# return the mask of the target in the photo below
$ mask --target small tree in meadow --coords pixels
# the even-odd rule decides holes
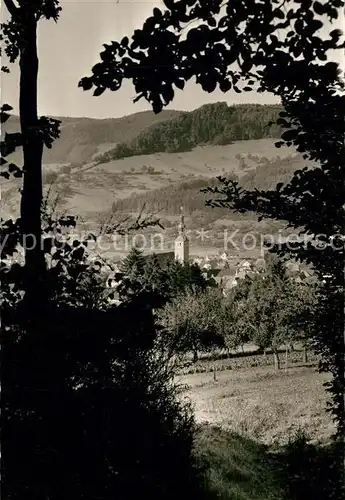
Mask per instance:
[[[219,331],[220,298],[216,290],[211,289],[204,292],[199,292],[195,289],[186,292],[175,297],[158,313],[158,323],[163,327],[162,344],[168,347],[172,353],[180,353],[185,354],[192,351],[194,363],[198,360],[199,353],[203,351],[209,351],[215,346],[223,346],[223,338]]]

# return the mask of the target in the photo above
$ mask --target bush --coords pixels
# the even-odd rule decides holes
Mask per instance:
[[[335,441],[325,446],[310,443],[308,436],[301,431],[298,431],[295,436],[288,444],[280,455],[279,460],[281,465],[282,479],[285,485],[285,496],[286,500],[301,500],[307,498],[316,498],[319,500],[339,499],[344,497],[343,443]]]
[[[85,315],[79,311],[59,311],[59,318],[51,309],[49,316],[54,325],[41,324],[41,331],[22,330],[19,338],[13,330],[2,346],[7,360],[3,371],[4,437],[3,445],[7,455],[3,463],[3,489],[6,499],[82,498],[89,499],[102,498],[131,500],[138,497],[174,499],[184,493],[195,496],[198,488],[198,471],[193,467],[192,450],[194,422],[190,409],[177,400],[177,389],[173,387],[168,373],[162,369],[153,350],[136,349],[136,354],[128,345],[128,355],[122,344],[127,342],[124,333],[134,340],[135,332],[124,332],[123,323],[112,314],[113,335],[122,341],[112,345],[104,323],[98,330],[94,316],[99,314]],[[86,322],[93,327],[80,327],[80,321]],[[121,319],[130,321],[125,313]]]
[[[65,165],[61,167],[60,172],[62,174],[64,174],[69,175],[71,172],[73,168],[73,166],[71,165]]]
[[[52,184],[57,180],[58,176],[57,172],[49,171],[48,172],[44,172],[43,177],[43,183],[46,184]]]

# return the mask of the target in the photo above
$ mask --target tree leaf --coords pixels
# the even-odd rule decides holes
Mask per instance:
[[[162,88],[161,93],[166,105],[170,103],[173,100],[174,96],[174,92],[172,87],[167,85],[166,85]]]
[[[183,90],[185,85],[185,81],[182,79],[180,78],[174,81],[175,85],[178,89]]]
[[[161,112],[163,107],[163,103],[162,103],[161,99],[156,98],[152,103],[153,110],[155,114],[157,114]]]
[[[220,90],[224,93],[228,92],[231,89],[232,85],[230,80],[222,80],[219,85]]]
[[[315,12],[316,13],[320,15],[324,15],[327,8],[325,8],[325,6],[318,1],[314,1],[313,4],[313,8]]]
[[[93,84],[92,79],[87,77],[85,77],[81,79],[78,84],[78,87],[82,87],[84,91],[90,90],[92,88]]]
[[[153,16],[158,19],[162,18],[162,13],[156,6],[153,10]]]
[[[297,131],[293,129],[291,129],[282,133],[281,137],[286,141],[290,141],[295,139],[297,135]]]
[[[13,107],[6,103],[2,105],[1,106],[0,111],[3,112],[5,112],[13,110]]]
[[[209,93],[212,93],[215,89],[217,85],[217,83],[216,79],[209,74],[205,74],[207,75],[201,75],[199,79],[199,83],[200,83],[203,90]]]
[[[94,94],[92,95],[97,97],[103,94],[106,89],[105,87],[97,87],[93,93]]]
[[[212,27],[216,27],[217,26],[217,22],[215,18],[213,17],[211,17],[207,19],[207,21],[208,25]]]

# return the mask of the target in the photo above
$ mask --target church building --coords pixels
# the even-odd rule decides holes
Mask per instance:
[[[174,248],[174,252],[175,260],[183,264],[189,262],[189,241],[186,232],[184,217],[183,211],[183,207],[181,207],[180,222],[178,228],[178,235],[175,241]]]

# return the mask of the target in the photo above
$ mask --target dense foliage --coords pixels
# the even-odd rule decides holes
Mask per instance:
[[[162,340],[163,344],[179,353],[193,352],[196,361],[199,352],[211,350],[216,347],[226,347],[230,349],[236,349],[249,342],[263,350],[271,349],[275,355],[276,368],[280,367],[278,353],[281,347],[302,341],[306,344],[310,340],[312,320],[316,298],[316,290],[312,281],[300,282],[289,276],[284,262],[269,254],[266,259],[266,268],[260,272],[248,274],[244,279],[239,280],[237,285],[224,295],[219,288],[202,290],[193,288],[178,294],[161,309],[158,315],[158,323],[163,327]]]
[[[337,19],[340,9],[345,3],[341,0],[332,0],[323,4],[318,1],[308,0],[301,2],[273,0],[269,3],[252,0],[245,2],[232,2],[193,0],[187,4],[178,0],[164,0],[165,10],[154,8],[152,14],[143,24],[142,28],[135,30],[131,38],[126,36],[120,42],[114,41],[104,44],[104,49],[100,55],[101,60],[93,67],[91,76],[82,78],[79,84],[85,91],[94,88],[94,95],[99,97],[106,89],[117,91],[126,79],[132,80],[137,94],[135,100],[146,99],[157,113],[174,100],[175,88],[182,90],[187,82],[194,78],[204,91],[213,92],[217,86],[225,93],[232,89],[236,92],[256,90],[272,92],[279,96],[287,92],[297,95],[302,86],[306,91],[309,85],[315,88],[320,80],[325,81],[337,73],[337,64],[324,65],[329,50],[342,48],[342,42],[340,30],[319,32],[325,21]]]
[[[118,307],[110,307],[104,288],[104,280],[99,263],[88,260],[88,237],[83,241],[60,237],[67,227],[75,225],[74,218],[63,218],[55,222],[47,217],[44,232],[44,245],[47,267],[44,302],[40,303],[40,316],[32,318],[24,303],[22,283],[23,269],[21,263],[5,262],[1,269],[2,287],[1,296],[3,332],[2,345],[3,364],[2,389],[4,436],[2,447],[2,478],[4,495],[10,499],[83,498],[92,500],[97,497],[131,499],[143,493],[151,498],[173,498],[188,491],[190,495],[199,495],[202,482],[192,456],[194,421],[188,406],[178,401],[178,389],[174,384],[165,356],[155,347],[158,332],[153,320],[152,308],[146,299],[145,290],[128,288],[127,300]],[[17,225],[4,222],[2,228],[3,255],[11,257],[18,243]]]
[[[228,106],[224,101],[213,104],[207,104],[191,112],[186,112],[174,119],[157,124],[139,134],[132,142],[119,144],[113,149],[98,157],[97,162],[102,163],[131,156],[150,154],[161,152],[171,153],[176,152],[189,151],[199,145],[208,144],[225,145],[237,140],[258,139],[280,136],[280,127],[274,124],[278,117],[282,107],[273,105],[246,105]]]
[[[289,277],[285,264],[273,255],[268,255],[265,271],[239,283],[231,298],[234,324],[233,330],[230,334],[230,340],[234,333],[247,339],[264,350],[268,348],[274,352],[276,366],[279,368],[279,359],[278,352],[280,347],[290,345],[297,341],[306,341],[312,335],[310,325],[316,299],[314,286],[312,282],[300,283]]]
[[[134,296],[146,292],[146,296],[147,308],[150,303],[152,308],[160,307],[182,293],[191,290],[205,291],[208,286],[214,286],[214,281],[204,277],[201,270],[198,265],[187,263],[183,264],[171,258],[160,260],[159,255],[151,254],[147,256],[143,255],[142,251],[134,247],[121,264],[119,274],[120,282],[117,288],[118,293],[121,301],[126,301]],[[153,301],[150,301],[150,296]]]

